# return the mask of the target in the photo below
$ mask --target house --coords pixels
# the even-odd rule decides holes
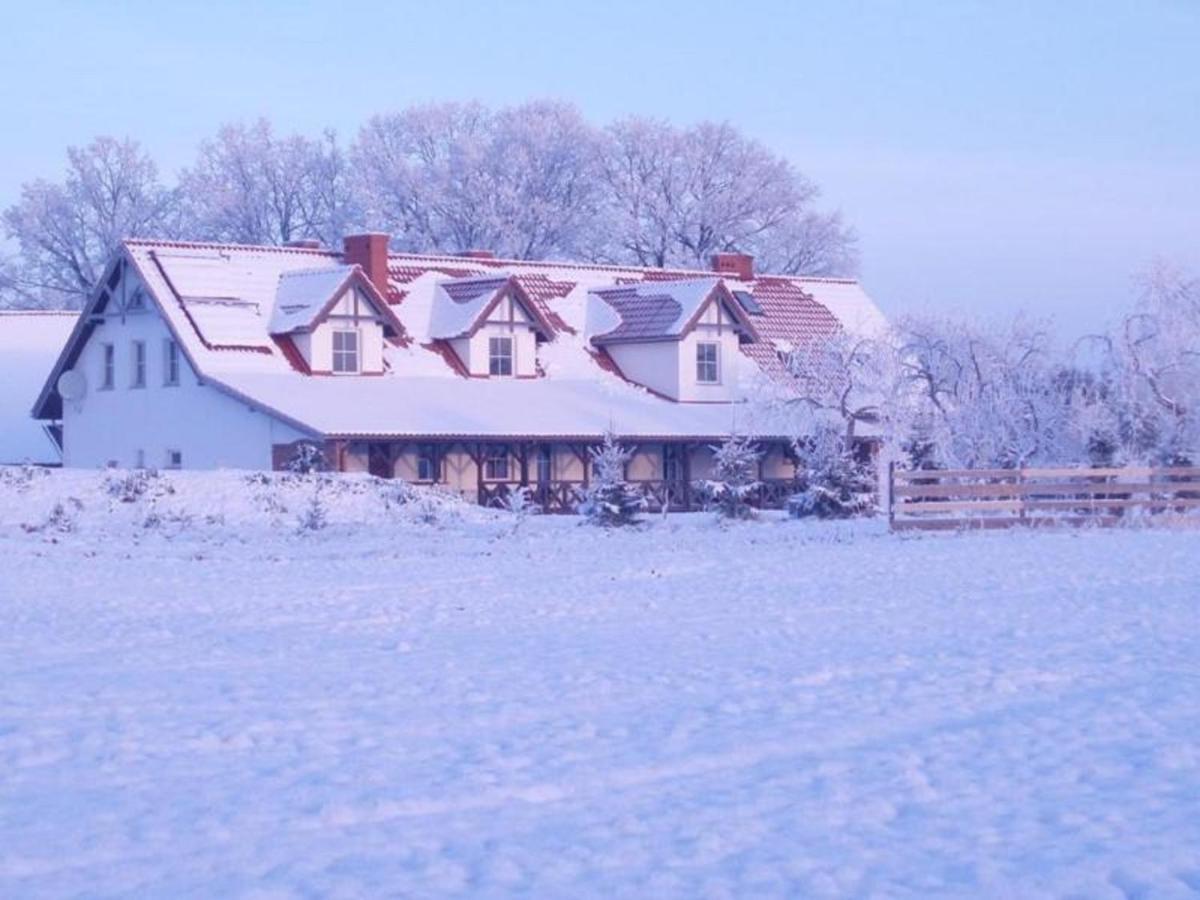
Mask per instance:
[[[0,311],[0,464],[18,464],[57,465],[61,463],[60,436],[54,423],[37,421],[29,416],[30,406],[41,390],[46,374],[54,364],[77,318],[77,313],[66,311],[15,311]]]
[[[350,235],[339,252],[306,242],[284,247],[233,246],[129,239],[112,258],[35,402],[34,417],[62,427],[65,465],[279,469],[306,443],[318,443],[335,469],[443,485],[487,504],[518,485],[530,485],[547,509],[569,508],[575,488],[589,480],[589,449],[610,427],[634,452],[628,477],[644,482],[656,503],[690,506],[691,484],[711,471],[711,445],[737,429],[761,437],[765,502],[782,497],[795,474],[787,435],[761,434],[746,398],[759,378],[786,378],[781,349],[847,329],[868,332],[882,329],[885,320],[860,286],[852,280],[755,275],[750,256],[718,253],[711,271],[661,270],[573,263],[501,260],[481,251],[460,256],[390,253],[386,234]]]

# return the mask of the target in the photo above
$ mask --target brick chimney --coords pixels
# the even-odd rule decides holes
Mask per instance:
[[[754,257],[748,254],[729,252],[715,253],[711,258],[712,269],[715,273],[744,280],[753,280],[754,276],[753,263]]]
[[[382,296],[387,297],[389,289],[388,278],[388,248],[390,236],[384,233],[366,233],[345,236],[343,258],[346,265],[359,265]]]

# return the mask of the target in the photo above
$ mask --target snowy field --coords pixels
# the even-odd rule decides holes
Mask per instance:
[[[878,525],[809,525],[775,520],[720,529],[705,515],[650,520],[638,533],[600,533],[566,517],[523,521],[445,503],[406,503],[365,479],[323,488],[326,528],[301,532],[296,523],[311,512],[312,484],[259,484],[235,475],[171,475],[140,493],[92,472],[30,476],[4,469],[0,492],[0,897],[778,897],[1190,897],[1200,892],[1200,533],[1141,530],[895,538]]]

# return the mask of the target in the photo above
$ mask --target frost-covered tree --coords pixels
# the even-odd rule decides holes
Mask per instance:
[[[791,435],[802,491],[789,502],[789,510],[796,516],[842,517],[870,512],[875,506],[875,473],[869,458],[864,456],[863,438],[887,439],[896,410],[898,386],[895,349],[889,341],[840,332],[790,348],[785,357],[786,379],[761,384],[753,406],[759,429]]]
[[[832,418],[818,410],[810,408],[811,421],[803,436],[793,439],[793,448],[797,461],[802,488],[788,500],[787,510],[795,518],[847,518],[871,514],[876,508],[876,479],[870,464],[860,456],[858,448],[848,443],[845,435]]]
[[[817,214],[810,206],[819,193],[817,187],[798,173],[790,163],[726,123],[703,123],[683,130],[657,120],[630,117],[608,127],[603,170],[609,196],[604,228],[607,240],[597,244],[603,254],[617,260],[658,267],[674,265],[707,267],[711,254],[721,251],[747,252],[760,257],[760,268],[790,273],[845,274],[855,268],[854,234],[842,226],[840,216]]]
[[[357,219],[347,161],[331,131],[313,139],[301,135],[277,136],[267,121],[262,119],[250,125],[232,124],[223,126],[214,139],[202,143],[195,163],[181,174],[180,180],[189,236],[201,239],[254,244],[280,244],[299,239],[317,239],[332,247]]]
[[[632,455],[629,451],[619,444],[614,433],[610,430],[605,433],[602,445],[590,451],[592,463],[592,479],[588,487],[581,492],[577,510],[591,523],[607,527],[633,524],[646,504],[643,494],[625,481],[625,467]]]
[[[588,243],[601,200],[598,134],[571,105],[543,100],[493,112],[479,104],[449,103],[415,107],[394,114],[374,116],[361,131],[353,150],[354,167],[370,223],[395,235],[396,244],[409,249],[457,252],[483,248],[513,258],[540,258],[579,254]]]
[[[328,471],[329,467],[327,458],[321,447],[311,442],[302,442],[297,444],[291,456],[285,464],[287,471],[305,475]]]
[[[159,183],[156,166],[136,141],[101,136],[86,146],[68,148],[68,169],[62,183],[38,179],[22,186],[20,201],[3,211],[4,233],[17,244],[19,255],[9,272],[10,290],[24,306],[79,307],[99,278],[108,259],[122,239],[132,237],[173,237],[179,233],[178,194]]]
[[[988,328],[976,322],[946,318],[904,319],[897,326],[898,359],[904,391],[894,413],[900,441],[915,441],[931,452],[939,465],[950,467],[1016,467],[1038,461],[1055,461],[1075,455],[1077,451],[1066,446],[1070,397],[1060,381],[1061,366],[1045,326],[1019,318],[1004,328]]]
[[[13,261],[0,256],[0,309],[15,307],[20,303],[20,295],[17,289],[17,282]]]
[[[750,437],[736,433],[731,435],[721,444],[713,447],[713,478],[700,483],[700,488],[708,500],[710,506],[725,518],[738,519],[752,518],[756,511],[750,502],[760,485],[758,478],[758,465],[761,454]]]
[[[1091,337],[1087,343],[1098,360],[1090,374],[1095,385],[1090,393],[1087,424],[1094,439],[1112,447],[1117,459],[1162,464],[1189,464],[1200,458],[1200,281],[1160,261],[1141,277],[1142,294],[1135,309],[1125,316],[1111,334]]]

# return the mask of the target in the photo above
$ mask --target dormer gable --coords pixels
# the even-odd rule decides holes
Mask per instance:
[[[539,340],[551,340],[554,335],[554,328],[539,308],[527,294],[514,276],[483,276],[445,280],[438,284],[431,314],[430,338],[445,340],[473,337],[485,324],[498,324],[529,328]]]
[[[540,308],[527,294],[516,278],[505,274],[444,280],[437,285],[430,313],[429,337],[433,340],[447,346],[461,364],[463,371],[471,377],[536,377],[538,373],[537,344],[554,338],[555,329]]]
[[[707,278],[678,281],[641,282],[594,289],[589,298],[590,341],[604,351],[625,378],[676,401],[727,402],[736,397],[740,344],[757,342],[760,337],[746,310],[720,279]]]
[[[403,326],[358,264],[286,271],[279,276],[269,329],[272,336],[288,355],[313,374],[380,374],[384,371],[383,346],[386,338],[401,344],[407,339]]]
[[[699,325],[727,328],[737,334],[739,342],[748,343],[758,341],[758,333],[743,305],[737,301],[722,280],[707,278],[669,282],[643,282],[593,289],[590,296],[607,306],[612,315],[593,315],[593,321],[599,323],[607,319],[607,325],[598,325],[590,340],[596,346],[624,343],[642,343],[681,340]]]

